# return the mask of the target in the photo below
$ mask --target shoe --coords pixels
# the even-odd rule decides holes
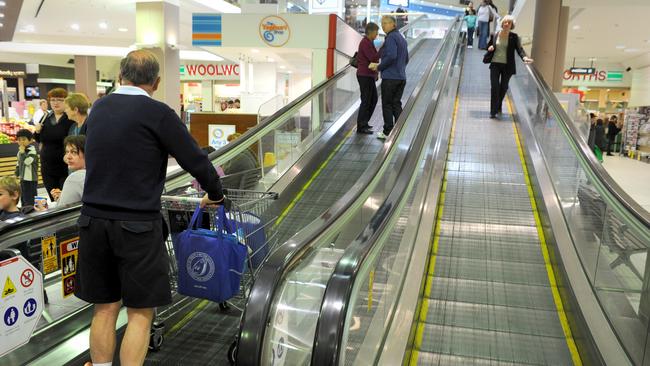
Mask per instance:
[[[468,48],[471,49],[474,47],[472,45],[468,45]]]
[[[490,114],[490,117],[488,118],[493,119],[497,119],[497,116],[494,114]]]
[[[372,135],[373,133],[372,129],[368,127],[360,129],[357,129],[357,133],[359,134],[363,134]]]
[[[377,138],[383,140],[385,140],[387,138],[387,134],[386,136],[383,132],[378,132],[377,134]]]
[[[613,154],[609,153],[607,153],[606,156],[615,156]]]

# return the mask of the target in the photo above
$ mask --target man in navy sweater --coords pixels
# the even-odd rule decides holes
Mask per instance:
[[[396,19],[392,16],[383,16],[381,22],[382,28],[386,34],[384,43],[380,51],[380,61],[379,65],[372,64],[371,67],[380,71],[382,79],[381,90],[382,110],[384,122],[383,131],[378,133],[377,137],[385,140],[392,130],[394,125],[402,111],[401,100],[406,83],[406,66],[409,60],[407,44],[406,41],[396,28]]]
[[[87,136],[85,152],[86,176],[81,214],[78,222],[80,233],[78,270],[76,281],[76,296],[95,305],[90,336],[90,354],[94,365],[111,364],[115,348],[115,326],[121,304],[127,307],[128,325],[120,350],[121,365],[140,365],[144,362],[149,342],[149,333],[155,307],[171,303],[171,293],[168,274],[168,259],[164,243],[164,224],[160,211],[160,198],[164,185],[168,156],[173,156],[183,168],[195,177],[207,193],[202,201],[201,205],[218,204],[224,200],[220,181],[215,169],[190,135],[186,127],[170,107],[151,98],[160,83],[159,65],[153,53],[145,50],[131,51],[120,63],[120,88],[96,102],[87,120]]]

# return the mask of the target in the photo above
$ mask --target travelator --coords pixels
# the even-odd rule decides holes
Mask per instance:
[[[650,363],[648,336],[650,215],[621,189],[598,162],[578,130],[534,66],[517,61],[518,74],[512,78],[503,113],[497,121],[489,119],[489,72],[480,51],[466,50],[464,35],[453,26],[444,40],[432,74],[427,75],[416,109],[422,108],[423,114],[401,116],[401,123],[419,125],[416,135],[410,129],[391,136],[396,152],[386,157],[386,165],[359,196],[343,198],[319,219],[328,224],[313,231],[309,225],[269,258],[253,288],[243,316],[237,360],[239,365],[596,365],[644,365]]]
[[[224,166],[246,155],[258,157],[258,168],[238,173],[249,189],[262,189],[279,193],[279,199],[273,203],[267,216],[274,218],[275,248],[291,247],[293,238],[327,226],[330,222],[321,220],[337,208],[346,207],[344,196],[358,197],[372,179],[388,169],[381,162],[394,155],[398,147],[392,140],[385,144],[374,137],[354,134],[359,97],[355,70],[345,66],[330,79],[316,86],[247,132],[241,138],[208,156],[214,164]],[[173,304],[157,311],[157,321],[152,334],[152,346],[161,350],[149,353],[147,363],[204,364],[209,361],[218,363],[225,362],[229,347],[237,336],[243,303],[234,303],[231,309],[224,311],[216,304],[175,295]],[[56,270],[44,276],[44,285],[49,301],[40,322],[29,343],[0,358],[0,364],[78,364],[88,359],[88,336],[92,307],[73,297],[62,299],[61,272]],[[28,260],[41,267],[43,242],[55,236],[58,243],[78,236],[76,221],[79,215],[80,204],[31,215],[16,223],[0,224],[0,249],[7,255],[17,248]],[[405,93],[404,116],[410,116],[412,121],[420,121],[424,112],[421,95],[427,88],[425,81],[438,72],[441,55],[440,40],[430,38],[433,28],[450,27],[449,22],[419,18],[401,31],[407,39],[411,57],[407,70],[408,81]],[[192,178],[180,169],[167,175],[165,194],[183,191],[190,185]],[[394,135],[417,135],[417,126],[402,122],[395,129]],[[123,332],[126,321],[126,310],[122,309],[118,321],[118,335]],[[381,128],[381,113],[376,113],[371,124]],[[154,335],[165,335],[164,344],[155,344],[163,339]]]

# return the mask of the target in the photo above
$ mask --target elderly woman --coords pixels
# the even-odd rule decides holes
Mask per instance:
[[[63,140],[68,134],[74,122],[69,119],[65,112],[65,106],[64,102],[68,94],[66,90],[61,88],[56,88],[48,91],[48,98],[52,111],[44,117],[42,123],[37,125],[34,137],[36,141],[40,143],[41,147],[40,153],[41,171],[42,179],[47,191],[50,192],[54,189],[61,189],[68,175],[68,166],[63,162],[64,152]],[[51,200],[53,198],[50,193]]]
[[[81,93],[71,93],[65,100],[65,112],[70,120],[75,122],[71,127],[68,133],[69,136],[86,135],[86,128],[85,121],[88,115],[88,110],[90,106],[90,103],[87,97]]]
[[[502,18],[501,23],[501,30],[491,37],[488,46],[488,52],[493,52],[490,67],[491,95],[491,101],[490,118],[496,118],[496,115],[501,113],[502,107],[502,103],[507,91],[510,78],[516,73],[515,60],[515,49],[525,63],[533,63],[532,59],[527,57],[525,52],[522,47],[519,36],[515,33],[511,31],[515,26],[515,21],[513,17],[509,15]]]

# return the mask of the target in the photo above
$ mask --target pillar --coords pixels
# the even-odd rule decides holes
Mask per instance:
[[[535,61],[535,65],[554,92],[560,92],[562,87],[562,77],[565,61],[567,30],[568,32],[569,7],[562,7],[562,0],[547,0],[536,2],[533,39],[531,56]]]
[[[18,88],[17,93],[18,91],[18,101],[24,101],[25,99],[25,87],[24,80],[23,78],[19,78],[17,79],[18,83]]]
[[[142,2],[138,1],[136,5],[136,45],[140,48],[148,49],[154,53],[160,65],[160,73],[161,81],[158,89],[154,94],[154,98],[167,104],[178,113],[180,112],[180,62],[178,46],[179,34],[179,6],[165,1]]]
[[[96,56],[79,56],[75,55],[74,58],[75,92],[85,94],[88,98],[91,104],[97,99],[97,86],[96,63]]]

